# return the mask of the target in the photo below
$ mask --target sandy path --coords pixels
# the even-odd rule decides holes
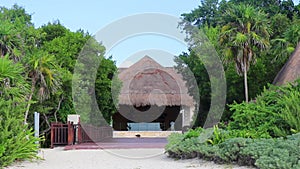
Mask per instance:
[[[77,150],[65,151],[60,148],[54,149],[43,149],[40,155],[46,160],[42,160],[33,162],[28,162],[18,163],[6,169],[186,169],[232,169],[250,169],[246,167],[239,167],[231,165],[217,165],[211,162],[208,162],[197,159],[189,160],[176,160],[168,158],[164,153],[163,155],[164,149],[135,149],[93,150]]]

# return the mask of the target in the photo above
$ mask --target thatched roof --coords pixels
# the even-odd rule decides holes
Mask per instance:
[[[279,73],[278,73],[273,82],[273,84],[280,85],[282,85],[288,82],[292,82],[300,78],[300,43],[299,43],[292,55],[290,57],[286,64],[283,67]]]
[[[119,78],[122,82],[122,86],[121,91],[119,97],[119,105],[133,105],[138,107],[141,106],[151,105],[164,106],[182,106],[180,105],[192,106],[194,102],[192,98],[189,94],[181,75],[177,73],[175,69],[170,67],[163,67],[151,58],[147,55],[127,69],[122,68],[119,72]]]

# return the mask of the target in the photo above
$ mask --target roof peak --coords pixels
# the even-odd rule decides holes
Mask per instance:
[[[144,60],[149,60],[153,61],[157,63],[155,60],[156,59],[154,59],[148,55],[145,55],[145,56],[141,58],[141,59],[136,62],[136,63],[141,61]]]
[[[146,67],[157,68],[162,68],[162,67],[156,60],[151,57],[147,55],[146,55],[143,57],[135,63],[128,68],[130,68],[139,67],[143,69],[148,68]]]

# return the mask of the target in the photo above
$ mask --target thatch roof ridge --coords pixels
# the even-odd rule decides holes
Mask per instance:
[[[121,68],[121,71],[119,71],[119,76],[126,75],[131,72],[135,72],[145,69],[152,67],[150,68],[164,68],[153,59],[147,55],[145,55],[145,56],[135,63],[128,68]]]
[[[273,84],[280,85],[282,85],[288,82],[292,82],[300,78],[300,44],[299,42],[295,50],[286,63],[283,67],[279,72],[275,78],[273,82]]]

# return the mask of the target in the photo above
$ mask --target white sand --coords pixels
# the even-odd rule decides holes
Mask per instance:
[[[130,149],[108,150],[77,150],[65,151],[60,148],[54,149],[45,149],[41,150],[40,156],[45,160],[41,160],[32,162],[25,162],[14,164],[6,169],[251,169],[248,167],[241,167],[230,165],[217,165],[212,162],[209,162],[197,159],[189,160],[176,160],[168,158],[164,153],[163,155],[164,149]]]

